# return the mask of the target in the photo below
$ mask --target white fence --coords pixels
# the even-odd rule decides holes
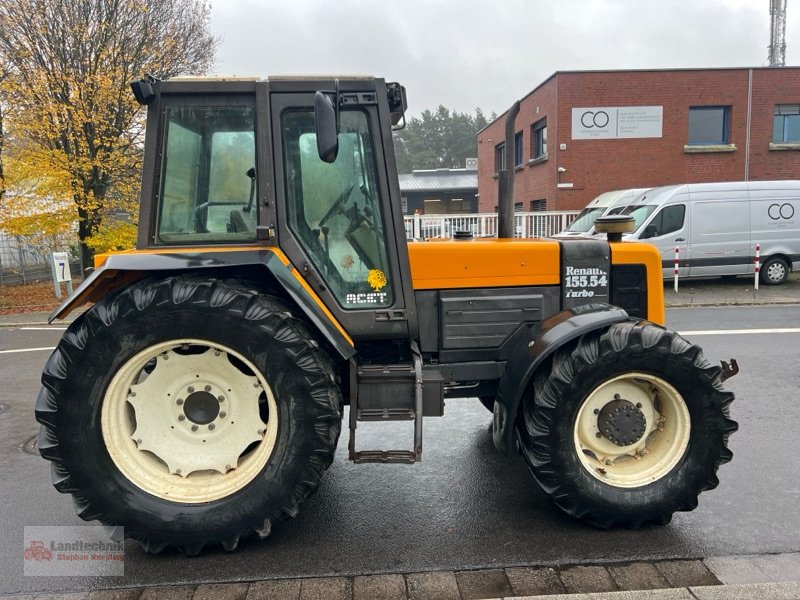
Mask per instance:
[[[495,212],[471,214],[412,215],[404,217],[405,231],[408,239],[439,238],[452,238],[455,231],[469,231],[476,237],[497,237],[498,216]],[[568,226],[577,215],[579,211],[540,211],[536,212],[515,212],[515,237],[529,238],[534,237],[547,237],[558,233]]]

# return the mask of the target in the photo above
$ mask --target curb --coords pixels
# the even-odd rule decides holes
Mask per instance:
[[[127,587],[67,592],[21,592],[16,595],[0,595],[1,600],[145,600],[168,598],[179,600],[257,600],[269,598],[279,600],[486,600],[681,600],[763,599],[776,600],[800,600],[800,552],[772,555],[749,555],[708,558],[700,560],[666,560],[600,564],[495,568],[475,570],[336,576],[213,583]]]

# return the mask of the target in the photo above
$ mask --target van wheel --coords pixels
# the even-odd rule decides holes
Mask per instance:
[[[134,539],[151,553],[170,546],[192,556],[208,545],[217,543],[233,551],[240,540],[255,534],[265,538],[278,521],[295,516],[302,501],[315,490],[324,470],[331,464],[340,430],[341,400],[331,359],[320,349],[307,328],[280,300],[251,291],[237,283],[192,276],[179,276],[162,279],[146,279],[98,302],[69,328],[45,366],[35,415],[41,426],[38,442],[41,455],[52,462],[53,483],[59,492],[72,494],[78,515],[85,520],[100,520],[113,535]]]
[[[761,282],[767,285],[775,285],[783,283],[787,278],[790,269],[786,261],[778,257],[773,257],[765,261],[760,271],[760,276]]]
[[[720,367],[709,364],[698,349],[677,334],[648,323],[621,323],[603,331],[584,335],[574,347],[559,350],[554,356],[550,372],[537,372],[532,396],[526,398],[517,427],[520,448],[537,481],[558,506],[567,513],[602,528],[621,526],[637,528],[648,522],[667,524],[675,511],[694,510],[700,493],[718,486],[717,469],[733,457],[727,446],[728,437],[737,427],[727,409],[734,395],[721,389]]]

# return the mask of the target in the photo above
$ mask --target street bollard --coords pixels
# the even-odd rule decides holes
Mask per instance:
[[[756,244],[755,249],[755,257],[754,280],[754,288],[757,292],[759,288],[759,282],[760,260],[760,244]]]
[[[678,278],[679,280],[679,247],[675,248],[674,272],[674,290],[677,294],[678,290],[679,284]]]

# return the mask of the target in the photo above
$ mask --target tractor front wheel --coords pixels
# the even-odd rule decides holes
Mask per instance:
[[[531,396],[526,399],[518,427],[519,445],[539,484],[565,512],[603,528],[617,525],[637,528],[648,522],[668,523],[675,511],[695,509],[699,493],[718,486],[717,467],[733,457],[727,446],[728,435],[738,428],[727,411],[734,394],[721,390],[720,367],[712,366],[703,358],[700,349],[674,333],[648,323],[622,323],[600,333],[586,334],[574,346],[556,352],[549,373],[538,373]]]

